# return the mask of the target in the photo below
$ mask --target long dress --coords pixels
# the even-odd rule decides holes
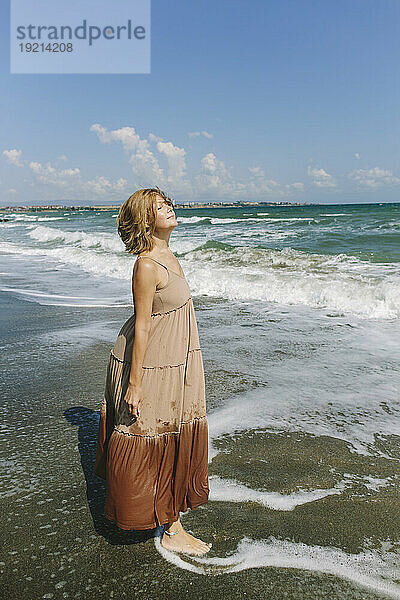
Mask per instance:
[[[139,406],[140,414],[134,423],[124,399],[130,376],[135,319],[135,313],[124,323],[110,353],[103,401],[101,406],[95,469],[96,474],[106,480],[105,517],[124,530],[144,530],[177,520],[180,512],[207,503],[209,494],[208,473],[208,428],[206,412],[204,369],[193,302],[187,280],[156,260],[152,259],[168,271],[168,280],[165,286],[156,290],[153,301],[150,331],[142,369],[142,401]]]

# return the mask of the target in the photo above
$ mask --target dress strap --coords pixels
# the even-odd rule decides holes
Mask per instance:
[[[156,262],[167,269],[167,271],[172,273],[178,277],[182,279],[186,279],[185,278],[184,274],[183,276],[177,273],[162,263],[155,259],[149,256],[140,256],[139,254],[138,258],[148,258]]]
[[[146,258],[150,259],[159,264],[167,269],[168,272],[169,270],[169,268],[165,265],[157,260],[151,257],[147,256],[140,256],[136,257],[139,259],[140,258]]]

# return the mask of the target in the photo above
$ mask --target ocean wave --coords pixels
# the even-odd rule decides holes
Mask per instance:
[[[366,319],[398,319],[400,315],[400,265],[396,263],[369,263],[344,254],[332,255],[314,254],[287,248],[281,250],[261,248],[235,247],[219,242],[208,242],[199,247],[185,251],[180,260],[194,295],[205,295],[224,298],[228,300],[254,300],[289,305],[302,305],[320,309],[327,309],[349,314]],[[123,244],[116,235],[109,233],[68,232],[41,226],[34,226],[29,232],[29,237],[49,246],[40,248],[8,242],[1,242],[0,250],[18,254],[47,256],[63,263],[78,266],[85,271],[100,276],[130,280],[134,258],[124,252]],[[59,247],[53,247],[58,241]]]
[[[332,255],[313,254],[288,248],[280,250],[260,248],[236,247],[215,248],[209,243],[184,255],[194,293],[223,297],[230,300],[257,300],[289,305],[300,305],[333,310],[353,314],[361,318],[396,319],[400,318],[400,265],[391,263],[369,263],[344,254]]]
[[[302,221],[319,223],[320,221],[321,220],[314,218],[316,217],[271,217],[266,219],[260,219],[263,220],[261,221],[274,223],[275,222],[297,222]]]
[[[205,216],[192,216],[188,217],[178,216],[177,218],[178,222],[186,224],[197,223],[208,221],[212,218],[211,217]]]
[[[133,303],[122,302],[118,299],[114,298],[75,296],[52,294],[45,291],[20,288],[16,288],[8,286],[0,286],[0,291],[9,292],[13,293],[18,296],[22,296],[26,300],[35,302],[42,305],[74,307],[95,307],[100,308],[131,307]]]
[[[114,254],[109,254],[105,256],[104,252],[97,252],[94,250],[71,246],[67,249],[65,246],[58,248],[35,248],[23,246],[9,242],[0,242],[0,251],[18,255],[46,257],[53,260],[57,263],[78,267],[84,271],[98,277],[112,278],[126,280],[130,280],[132,273],[133,262],[131,257],[127,255],[118,256]]]
[[[41,243],[56,242],[68,245],[74,245],[81,248],[95,249],[100,249],[105,251],[120,252],[124,252],[124,245],[117,234],[104,232],[92,233],[87,233],[83,231],[79,231],[71,232],[44,226],[37,226],[31,225],[26,234],[31,238]]]
[[[26,222],[51,221],[65,220],[65,216],[40,216],[40,214],[37,215],[21,214],[16,213],[6,214],[7,219],[11,217],[13,222],[22,222],[20,223]]]
[[[385,550],[365,550],[357,554],[346,552],[338,548],[317,545],[311,546],[304,543],[278,539],[270,535],[267,539],[258,540],[246,537],[242,538],[238,544],[236,552],[225,557],[190,557],[190,561],[162,547],[159,538],[155,537],[155,546],[159,553],[169,562],[182,569],[205,575],[214,576],[238,572],[249,569],[256,568],[269,567],[316,572],[338,577],[372,592],[385,595],[396,600],[400,600],[400,586],[395,582],[399,580],[400,575],[398,566],[399,556],[398,552],[392,552]]]

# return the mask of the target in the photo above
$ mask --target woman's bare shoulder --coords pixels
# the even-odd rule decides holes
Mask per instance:
[[[133,271],[133,276],[137,279],[149,280],[154,279],[154,275],[157,274],[157,266],[154,262],[149,260],[145,260],[146,257],[139,256],[134,264]]]
[[[152,285],[158,286],[163,280],[163,275],[161,272],[161,268],[158,263],[152,260],[144,260],[148,257],[142,255],[137,258],[134,265],[132,277],[133,281],[154,286]]]

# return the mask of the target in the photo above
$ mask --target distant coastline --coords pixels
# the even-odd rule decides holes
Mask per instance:
[[[340,203],[341,202],[333,203],[291,202],[278,201],[276,202],[271,201],[257,202],[238,202],[227,203],[221,202],[199,203],[175,203],[173,208],[180,209],[202,209],[247,208],[286,207],[339,206],[372,205],[378,206],[387,205],[400,204],[400,202],[360,202],[354,203],[350,202]],[[0,211],[24,212],[25,211],[55,211],[59,210],[70,211],[100,211],[119,210],[121,204],[115,205],[71,205],[48,204],[46,205],[40,205],[4,206],[0,206]]]
[[[309,206],[313,203],[278,202],[243,202],[225,203],[221,202],[201,203],[186,203],[182,204],[178,203],[174,203],[174,208],[194,209],[201,208],[229,208],[285,206]],[[121,205],[95,205],[91,206],[79,205],[70,206],[49,204],[47,205],[21,206],[10,206],[0,207],[0,210],[25,211],[46,210],[46,211],[55,210],[97,210],[118,210]]]

